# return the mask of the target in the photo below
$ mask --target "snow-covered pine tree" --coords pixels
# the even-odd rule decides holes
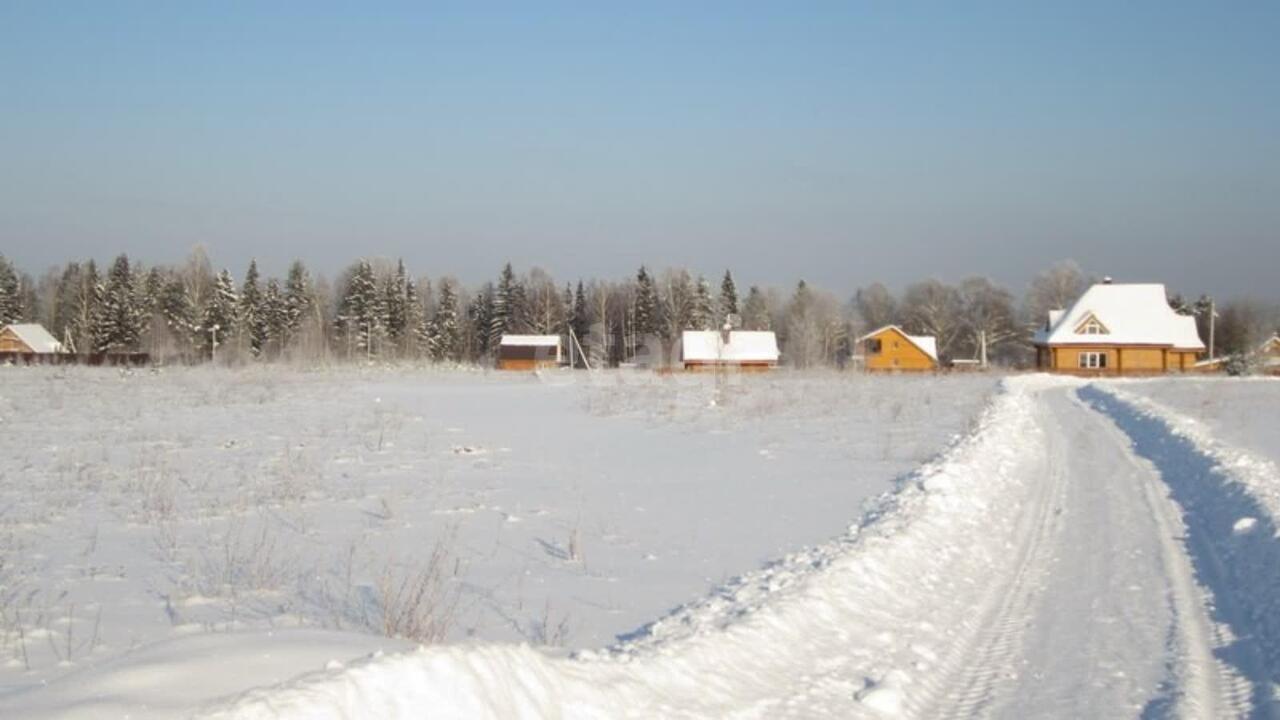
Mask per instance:
[[[575,289],[570,317],[570,324],[580,343],[585,343],[590,330],[590,312],[583,282],[580,278]]]
[[[286,344],[297,333],[301,326],[304,318],[310,311],[312,302],[310,278],[304,264],[299,260],[294,260],[289,269],[284,290],[284,296],[286,319],[286,331],[282,337],[282,344]]]
[[[202,346],[209,351],[211,359],[216,359],[219,348],[226,344],[228,338],[232,337],[236,327],[238,299],[234,282],[228,270],[224,269],[216,276],[213,289],[203,311],[199,330]]]
[[[766,331],[771,329],[771,319],[767,300],[758,286],[750,286],[748,295],[743,305],[743,325],[746,330]]]
[[[0,254],[0,326],[18,322],[21,316],[21,306],[18,275],[15,269],[4,256]]]
[[[689,329],[706,330],[718,327],[709,284],[705,277],[700,275],[696,282],[693,300],[690,310]]]
[[[418,341],[418,330],[422,327],[425,315],[423,302],[419,296],[417,284],[410,278],[406,278],[404,294],[404,327],[398,342],[402,356],[407,357],[418,357],[420,348]]]
[[[346,288],[340,304],[335,323],[339,336],[345,340],[350,355],[373,355],[377,349],[377,341],[382,331],[384,312],[375,274],[371,265],[367,260],[360,260],[349,272]]]
[[[515,277],[511,264],[508,262],[501,272],[498,283],[494,291],[488,329],[487,348],[496,348],[504,334],[517,332],[516,325],[520,309],[519,305],[523,298],[523,293],[518,291],[519,284]]]
[[[141,284],[138,302],[141,311],[147,316],[158,312],[165,285],[165,273],[159,266],[154,266],[147,271]]]
[[[719,299],[719,311],[720,317],[716,318],[717,324],[723,322],[728,315],[739,313],[739,307],[736,286],[730,271],[726,269],[722,281]]]
[[[262,345],[271,355],[278,354],[282,348],[282,344],[287,332],[287,325],[288,317],[285,297],[278,280],[273,277],[268,280],[263,293],[260,318],[263,330],[263,341]]]
[[[467,342],[471,360],[478,361],[490,352],[489,333],[492,322],[493,309],[495,292],[491,284],[487,285],[479,290],[467,309],[469,342]]]
[[[259,282],[260,277],[255,258],[251,260],[239,295],[238,326],[247,339],[249,351],[253,357],[260,357],[266,341],[267,328],[262,306],[263,298]]]
[[[459,320],[458,298],[452,282],[447,279],[440,281],[439,298],[431,324],[431,343],[430,352],[432,359],[438,362],[445,361],[457,361],[461,358],[462,336]]]
[[[398,347],[405,335],[408,327],[407,321],[406,290],[408,281],[402,258],[397,265],[396,271],[384,281],[382,304],[383,320],[382,324],[388,337],[392,343]]]
[[[572,311],[574,298],[571,285],[566,283],[560,302],[560,310],[561,312],[559,333],[566,336],[572,327],[573,317]]]
[[[185,283],[181,277],[174,275],[166,281],[159,303],[159,312],[171,334],[178,342],[180,351],[185,352],[189,351],[196,332],[196,310],[192,302]]]
[[[635,332],[642,344],[644,338],[655,334],[659,331],[661,320],[657,292],[652,278],[647,272],[646,268],[642,265],[639,269],[636,279],[634,320]]]
[[[109,272],[102,292],[95,325],[94,352],[127,352],[136,350],[142,327],[142,315],[138,306],[133,276],[127,256],[123,254],[116,258]]]

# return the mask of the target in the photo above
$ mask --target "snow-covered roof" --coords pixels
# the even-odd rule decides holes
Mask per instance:
[[[933,360],[938,363],[936,336],[910,335],[898,325],[887,325],[868,333],[857,339],[858,343],[892,329],[904,337]]]
[[[753,362],[778,362],[779,352],[775,333],[771,331],[730,331],[728,343],[724,343],[721,331],[703,331],[690,330],[682,332],[682,360],[688,361]]]
[[[561,340],[559,335],[526,335],[504,334],[500,340],[500,345],[512,347],[534,347],[559,346]]]
[[[1050,311],[1049,324],[1035,332],[1034,343],[1042,345],[1143,345],[1166,346],[1184,350],[1204,350],[1205,346],[1199,335],[1194,317],[1177,314],[1169,305],[1164,284],[1155,283],[1133,284],[1100,283],[1092,286],[1066,311]],[[1083,332],[1091,316],[1101,325],[1101,332],[1092,334]]]
[[[35,353],[58,353],[63,352],[63,347],[41,324],[11,324],[3,328],[11,331],[26,345]]]

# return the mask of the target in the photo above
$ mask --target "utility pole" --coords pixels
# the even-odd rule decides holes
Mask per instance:
[[[1215,302],[1213,298],[1210,298],[1209,327],[1209,359],[1212,360],[1215,358],[1215,319],[1217,315],[1215,308]]]

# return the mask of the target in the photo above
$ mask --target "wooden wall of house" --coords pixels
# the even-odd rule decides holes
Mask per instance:
[[[686,361],[682,364],[685,371],[692,372],[711,373],[719,371],[724,372],[746,373],[767,372],[776,368],[776,363],[766,362],[768,361],[731,362],[718,363],[714,361]]]
[[[1169,350],[1162,348],[1132,347],[1118,348],[1117,354],[1119,358],[1117,371],[1121,373],[1156,373],[1168,370]]]
[[[28,353],[32,352],[32,349],[28,346],[9,328],[5,328],[0,334],[0,352]]]
[[[897,330],[890,327],[867,340],[880,340],[881,346],[880,353],[871,354],[868,342],[864,340],[865,369],[869,371],[931,371],[936,369],[937,365],[932,358]]]
[[[549,360],[544,359],[522,358],[499,358],[497,362],[497,369],[507,371],[524,371],[528,372],[543,369],[549,369],[559,367],[554,357]]]
[[[1069,346],[1037,349],[1040,368],[1067,373],[1091,375],[1109,375],[1126,374],[1143,375],[1191,371],[1198,357],[1195,352],[1139,346]],[[1080,354],[1091,352],[1103,353],[1107,359],[1105,368],[1080,368]]]

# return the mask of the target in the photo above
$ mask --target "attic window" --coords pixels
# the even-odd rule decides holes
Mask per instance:
[[[867,339],[867,350],[868,354],[879,355],[882,349],[882,343],[880,339],[877,338]]]
[[[1076,327],[1076,333],[1086,335],[1099,335],[1110,334],[1107,329],[1094,315],[1090,314]]]

